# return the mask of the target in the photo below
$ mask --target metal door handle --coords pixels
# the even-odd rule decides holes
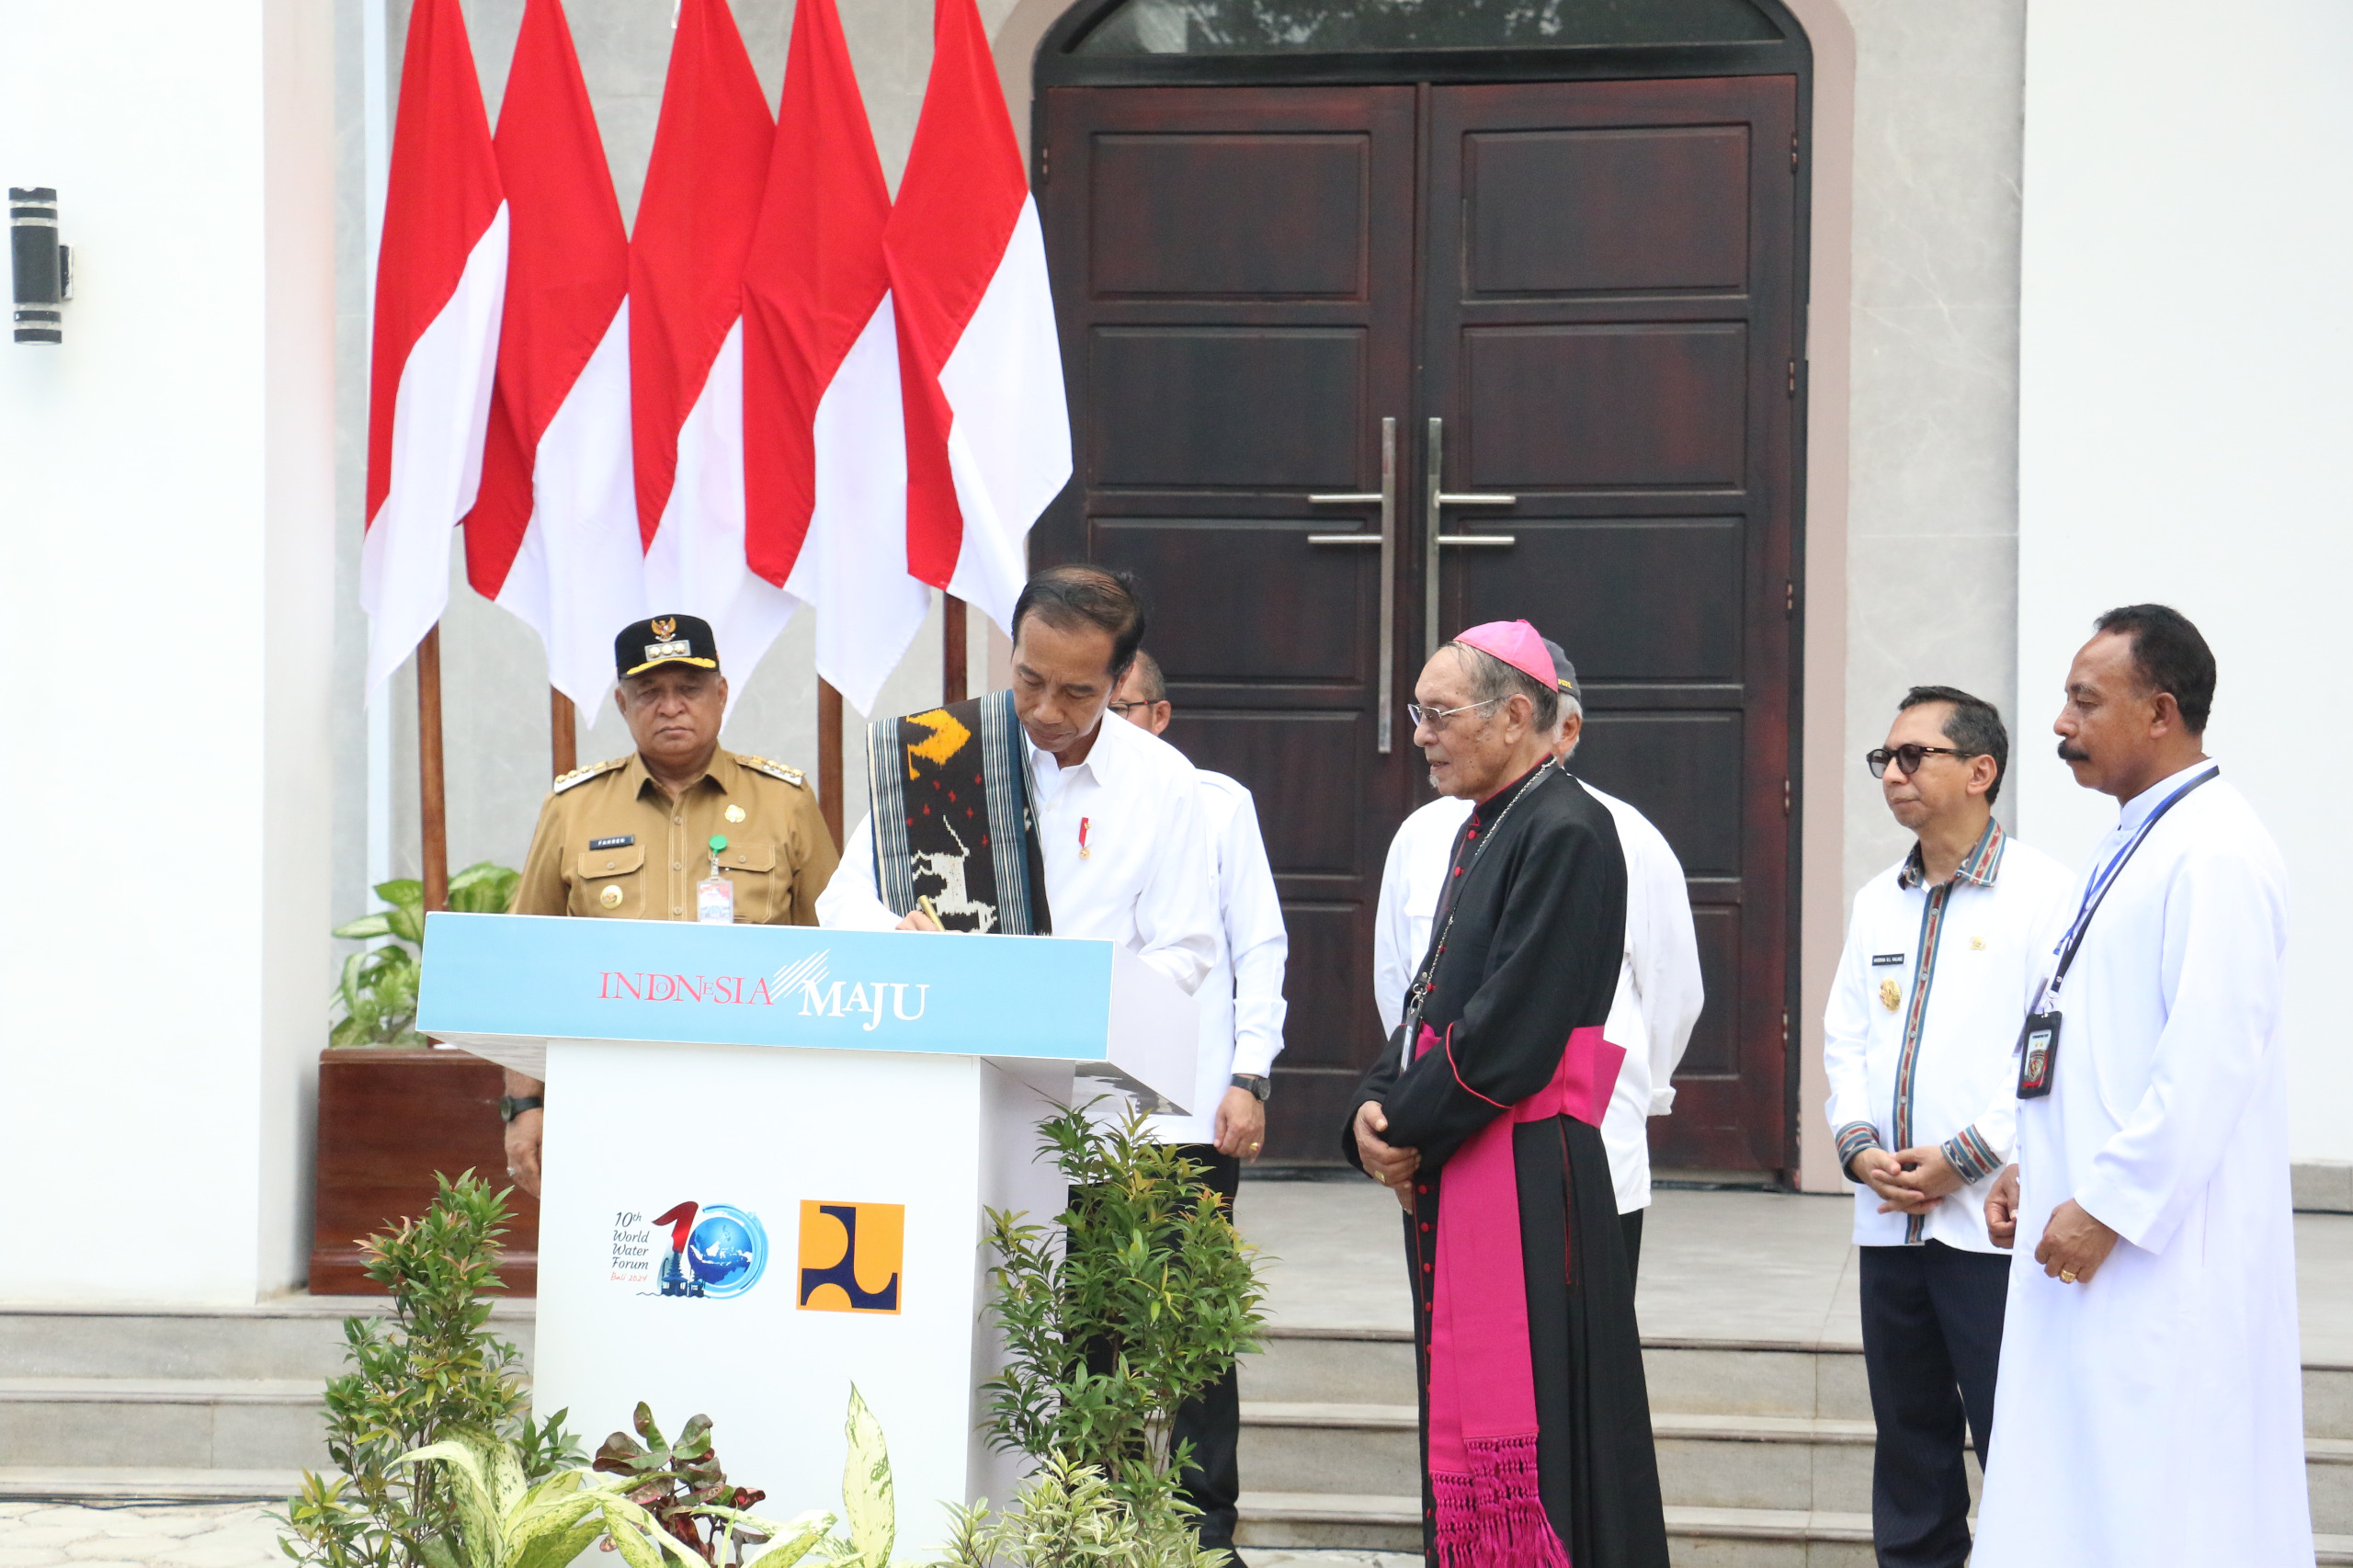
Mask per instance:
[[[1439,645],[1439,571],[1441,548],[1509,548],[1517,543],[1515,535],[1442,534],[1442,508],[1450,506],[1515,506],[1518,495],[1489,493],[1454,493],[1443,489],[1443,419],[1434,416],[1427,420],[1427,453],[1426,480],[1425,598],[1426,658],[1434,655]]]
[[[1378,545],[1380,552],[1378,687],[1376,709],[1377,753],[1385,756],[1392,751],[1393,735],[1395,540],[1396,488],[1396,419],[1385,416],[1381,422],[1381,487],[1378,493],[1312,493],[1306,499],[1316,505],[1379,505],[1380,518],[1379,533],[1313,534],[1306,537],[1311,545]]]

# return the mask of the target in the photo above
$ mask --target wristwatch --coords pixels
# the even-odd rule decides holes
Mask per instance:
[[[542,1096],[502,1096],[498,1105],[502,1122],[510,1123],[523,1112],[543,1109],[544,1100]]]
[[[1269,1077],[1264,1075],[1235,1074],[1230,1079],[1231,1087],[1245,1090],[1260,1102],[1266,1102],[1269,1097],[1271,1085]]]

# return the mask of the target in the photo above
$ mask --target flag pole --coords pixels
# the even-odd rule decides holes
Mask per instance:
[[[552,777],[559,778],[574,770],[577,766],[577,742],[575,712],[572,700],[559,689],[551,687],[551,707]]]
[[[449,881],[438,622],[422,637],[415,650],[424,907],[428,913],[447,909]]]
[[[821,813],[837,851],[843,840],[843,744],[844,707],[841,693],[821,676],[817,686],[818,768]]]
[[[968,673],[967,606],[960,597],[944,594],[942,666],[943,676],[943,705],[964,701],[968,695]]]

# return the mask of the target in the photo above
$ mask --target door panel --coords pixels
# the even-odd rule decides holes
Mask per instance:
[[[1412,370],[1415,92],[1390,86],[1267,89],[1055,88],[1042,94],[1040,193],[1081,460],[1075,482],[1032,535],[1033,562],[1086,558],[1137,569],[1156,600],[1149,644],[1168,676],[1176,716],[1168,737],[1199,766],[1229,774],[1253,789],[1290,935],[1290,1024],[1270,1106],[1267,1158],[1328,1163],[1356,1082],[1381,1040],[1370,985],[1371,915],[1389,835],[1411,801],[1410,746],[1376,750],[1380,707],[1402,725],[1402,676],[1381,689],[1378,643],[1384,616],[1378,548],[1311,544],[1312,534],[1378,534],[1377,505],[1316,505],[1310,493],[1371,494],[1381,488],[1381,419],[1406,417]]]
[[[1795,357],[1793,81],[1765,78],[1434,87],[1431,92],[1423,306],[1426,397],[1446,424],[1447,488],[1517,497],[1445,520],[1448,531],[1509,537],[1513,546],[1444,551],[1440,601],[1454,624],[1523,615],[1564,645],[1580,672],[1588,719],[1575,769],[1651,817],[1683,860],[1702,938],[1707,1011],[1680,1074],[1675,1115],[1651,1124],[1661,1164],[1777,1169],[1795,1160],[1787,1113],[1790,897],[1789,774]]]
[[[1092,559],[1138,569],[1156,598],[1150,645],[1171,680],[1173,744],[1254,790],[1290,936],[1290,1019],[1269,1116],[1269,1159],[1329,1162],[1358,1077],[1381,1046],[1370,987],[1372,904],[1394,826],[1428,792],[1403,712],[1427,635],[1524,616],[1566,644],[1582,675],[1588,721],[1576,770],[1645,812],[1674,846],[1688,875],[1709,1001],[1684,1063],[1675,1116],[1652,1125],[1660,1164],[1779,1170],[1795,1160],[1786,1106],[1790,899],[1785,787],[1790,749],[1795,326],[1792,77],[1473,85],[1050,88],[1041,95],[1040,189],[1069,371],[1080,473],[1032,536],[1033,562]],[[1378,505],[1311,501],[1381,490],[1383,419],[1395,420],[1393,591],[1382,594]],[[1442,490],[1510,495],[1514,502],[1425,514],[1430,420],[1441,420]],[[1437,554],[1439,626],[1424,627],[1425,561]],[[1397,650],[1392,679],[1379,678],[1383,625]],[[1446,547],[1454,535],[1509,538],[1508,546]],[[1389,752],[1378,748],[1383,708],[1395,724]]]

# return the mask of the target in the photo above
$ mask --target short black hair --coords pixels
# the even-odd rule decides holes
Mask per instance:
[[[2006,773],[2010,742],[2003,721],[1995,706],[1960,688],[1944,686],[1916,686],[1910,688],[1898,705],[1901,712],[1931,702],[1948,703],[1951,709],[1940,729],[1945,738],[1962,753],[1990,756],[1996,762],[1996,775],[1985,796],[1989,806],[1996,801]]]
[[[1088,626],[1108,632],[1114,641],[1109,674],[1114,684],[1122,679],[1141,647],[1148,624],[1149,605],[1142,585],[1134,574],[1124,569],[1074,562],[1048,568],[1030,577],[1016,602],[1011,633],[1017,643],[1024,619],[1033,613],[1059,631],[1074,631]]]
[[[1142,700],[1155,704],[1168,699],[1165,676],[1154,654],[1139,648],[1132,658],[1132,672],[1138,681]]]
[[[2202,736],[2210,716],[2217,676],[2216,664],[2210,647],[2195,625],[2175,608],[2162,604],[2138,604],[2116,608],[2097,618],[2096,631],[2128,635],[2138,673],[2147,694],[2167,693],[2173,696],[2191,734]]]
[[[1481,703],[1502,703],[1514,695],[1526,696],[1531,704],[1531,727],[1540,734],[1549,734],[1560,725],[1560,694],[1555,686],[1540,680],[1474,644],[1453,640],[1446,645],[1460,651],[1475,700]]]

